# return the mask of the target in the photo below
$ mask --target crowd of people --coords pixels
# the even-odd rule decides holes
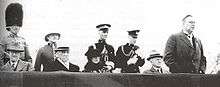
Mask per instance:
[[[22,28],[23,14],[22,5],[18,3],[12,3],[7,6],[5,13],[6,30],[10,33],[7,37],[5,43],[0,42],[0,71],[36,71],[43,72],[60,71],[79,72],[102,73],[141,73],[139,68],[144,65],[146,61],[150,61],[152,65],[150,69],[143,72],[145,74],[159,74],[182,73],[186,73],[205,74],[206,66],[206,58],[204,55],[202,44],[199,38],[194,36],[193,32],[195,28],[195,21],[192,15],[186,15],[182,20],[183,26],[180,32],[172,35],[168,38],[163,56],[156,50],[152,50],[150,55],[146,58],[140,56],[138,51],[142,48],[136,45],[136,41],[138,37],[138,33],[142,30],[136,29],[127,31],[128,35],[128,42],[123,45],[119,46],[116,51],[113,46],[107,43],[106,41],[108,34],[110,28],[111,30],[111,24],[100,24],[96,26],[99,36],[100,36],[96,43],[91,44],[88,48],[87,52],[85,52],[85,57],[86,55],[88,61],[86,65],[84,66],[84,70],[80,71],[80,69],[77,65],[70,63],[69,58],[69,47],[57,47],[57,41],[60,40],[61,34],[56,32],[47,34],[45,37],[47,44],[39,49],[36,57],[35,66],[32,65],[32,59],[29,53],[28,46],[24,38],[18,35],[20,28]],[[169,71],[162,68],[163,62],[169,67]],[[217,73],[218,71],[217,67],[213,72]]]

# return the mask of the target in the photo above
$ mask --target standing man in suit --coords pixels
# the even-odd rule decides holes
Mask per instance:
[[[55,70],[60,71],[64,71],[75,72],[79,72],[79,66],[75,65],[71,63],[70,64],[69,57],[69,47],[57,47],[59,48],[55,49],[55,56],[56,58],[54,66]]]
[[[34,68],[33,68],[31,63],[30,62],[26,62],[21,60],[20,57],[22,57],[22,52],[24,52],[24,48],[22,46],[16,45],[9,45],[11,46],[7,46],[7,53],[9,56],[9,61],[7,61],[7,63],[3,66],[0,68],[0,71],[14,71],[18,72],[27,71],[33,71]]]
[[[18,35],[19,32],[22,27],[23,21],[23,14],[22,5],[18,3],[12,3],[8,5],[5,12],[5,17],[6,29],[9,33],[9,35],[5,38],[5,42],[1,43],[4,45],[2,45],[4,50],[6,50],[7,46],[19,44],[18,45],[24,48],[24,52],[22,52],[22,54],[20,58],[22,60],[28,62],[32,62],[32,59],[29,53],[28,46],[26,42],[25,38],[22,37]],[[4,60],[4,64],[8,61],[10,60],[6,57],[3,58],[6,58],[2,60]]]
[[[58,33],[50,33],[45,36],[45,41],[49,43],[43,47],[39,49],[36,57],[35,65],[34,67],[36,71],[53,71],[55,70],[54,67],[55,56],[54,55],[54,51],[57,47],[57,42],[60,38],[60,34]]]
[[[145,62],[144,59],[139,56],[136,52],[136,51],[140,49],[139,46],[135,45],[137,38],[138,34],[137,33],[141,30],[130,30],[129,32],[128,30],[129,41],[128,43],[119,47],[116,53],[116,70],[117,72],[126,73],[140,73],[139,67],[143,66]]]
[[[142,73],[146,74],[169,74],[169,71],[166,70],[162,68],[163,59],[162,61],[163,56],[155,50],[152,50],[150,56],[146,59],[151,62],[152,65],[151,69],[147,70]]]
[[[206,58],[204,55],[203,47],[201,42],[200,39],[199,39],[193,35],[193,32],[195,28],[195,21],[192,15],[188,15],[182,19],[183,24],[183,28],[181,32],[170,36],[166,44],[164,60],[166,65],[170,68],[170,72],[173,73],[191,73],[204,74],[206,69]]]
[[[86,57],[87,55],[87,59],[90,60],[91,60],[90,56],[89,55],[94,52],[91,51],[96,50],[97,50],[100,56],[100,63],[104,64],[104,66],[108,67],[110,71],[111,70],[115,67],[114,66],[115,55],[113,46],[108,44],[107,42],[106,44],[106,40],[108,35],[109,28],[112,26],[109,24],[100,24],[95,27],[99,30],[98,31],[100,37],[98,41],[98,43],[94,43],[93,45],[89,46],[88,50],[85,54]],[[111,68],[109,67],[110,65],[111,67]]]

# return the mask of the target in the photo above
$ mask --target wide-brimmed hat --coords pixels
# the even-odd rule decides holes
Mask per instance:
[[[45,36],[45,40],[46,42],[50,40],[47,38],[51,35],[58,35],[60,40],[60,33],[50,33]]]

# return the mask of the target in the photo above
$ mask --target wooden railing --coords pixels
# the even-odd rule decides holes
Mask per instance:
[[[79,73],[65,72],[62,71],[58,72],[0,72],[0,87],[220,87],[220,75],[216,75],[204,74],[203,75],[199,74],[164,74],[159,75],[139,74],[107,74],[109,73],[104,74],[84,73]]]

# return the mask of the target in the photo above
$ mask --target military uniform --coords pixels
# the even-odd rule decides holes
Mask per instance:
[[[108,66],[105,64],[105,62],[110,61],[114,62],[115,61],[114,57],[115,59],[114,48],[110,45],[109,45],[104,41],[99,40],[99,42],[94,44],[96,45],[94,46],[90,46],[88,50],[85,54],[87,56],[88,62],[85,67],[85,70],[89,71],[89,72],[94,70],[97,71],[101,69],[103,69],[104,66]],[[94,52],[94,50],[97,50],[98,55],[100,55],[100,63],[98,64],[93,64],[91,61],[91,56],[95,55]],[[105,51],[106,53],[104,54],[103,52]],[[111,67],[114,68],[114,66]]]
[[[101,58],[101,62],[105,62],[106,60],[110,61],[114,61],[115,53],[114,55],[114,50],[113,46],[112,46],[108,44],[103,40],[99,40],[97,44],[96,42],[93,46],[90,46],[88,50],[85,54],[87,56],[88,54],[95,49],[99,52],[98,53],[102,56]],[[104,58],[104,56],[108,56],[108,59]],[[87,57],[88,59],[89,61],[89,58]],[[105,54],[104,52],[105,50]]]
[[[20,46],[24,48],[24,52],[22,52],[22,55],[20,59],[27,62],[32,62],[32,59],[29,53],[28,46],[26,43],[25,39],[22,37],[12,34],[11,34],[7,37],[6,41],[7,41],[5,45],[5,48],[7,48],[7,46],[16,45]],[[4,59],[4,63],[5,63],[9,60],[7,59],[8,58]]]
[[[90,64],[91,60],[91,56],[89,55],[95,55],[92,53],[94,50],[98,50],[97,51],[101,58],[100,59],[100,64],[97,65],[102,67],[105,66],[109,65],[105,63],[107,62],[111,62],[110,67],[111,65],[113,69],[114,65],[113,63],[115,62],[115,55],[113,46],[106,43],[105,39],[101,39],[103,40],[99,40],[98,43],[92,44],[94,45],[89,46],[88,50],[85,54],[86,57],[87,55],[88,62],[87,66],[91,67],[92,68],[90,65],[94,66],[92,65],[94,64]],[[108,29],[112,26],[109,24],[101,24],[95,27],[99,29],[99,31],[105,32],[108,32]],[[94,67],[96,66],[95,64]]]
[[[6,56],[5,53],[4,46],[0,41],[0,67],[1,67],[5,64],[4,61],[4,57]]]
[[[11,31],[12,27],[20,27],[18,28],[22,27],[23,19],[23,14],[22,5],[18,3],[11,3],[11,5],[10,3],[6,9],[5,13],[6,29],[7,31]],[[24,49],[23,55],[21,56],[21,60],[29,62],[32,62],[32,59],[30,55],[29,54],[28,48],[26,42],[24,38],[19,36],[16,34],[11,33],[10,35],[5,38],[6,43],[3,43],[3,48],[5,52],[7,50],[5,49],[9,46],[15,45],[23,47]],[[6,57],[3,58],[5,64],[9,59]]]
[[[115,66],[117,67],[115,68],[119,68],[123,69],[120,71],[123,73],[140,73],[139,69],[139,65],[140,67],[144,65],[145,62],[144,59],[141,58],[141,57],[134,53],[136,49],[136,48],[140,48],[138,46],[127,43],[126,45],[123,45],[119,47],[116,53],[116,59],[117,61]],[[128,65],[127,62],[132,56],[133,55],[137,55],[138,60],[137,61],[135,64],[132,64]]]
[[[116,68],[121,68],[121,72],[124,73],[140,73],[139,68],[139,67],[143,66],[145,62],[144,59],[141,58],[136,52],[137,49],[138,51],[139,47],[139,46],[132,44],[126,43],[128,44],[123,45],[119,47],[116,53],[116,63],[115,61],[116,65],[115,64]],[[129,35],[133,38],[137,38],[137,33],[141,30],[130,30],[132,31],[128,31],[128,35]],[[133,60],[131,59],[135,59],[133,58],[137,59],[135,63],[129,63],[127,62],[131,60],[129,59]]]

